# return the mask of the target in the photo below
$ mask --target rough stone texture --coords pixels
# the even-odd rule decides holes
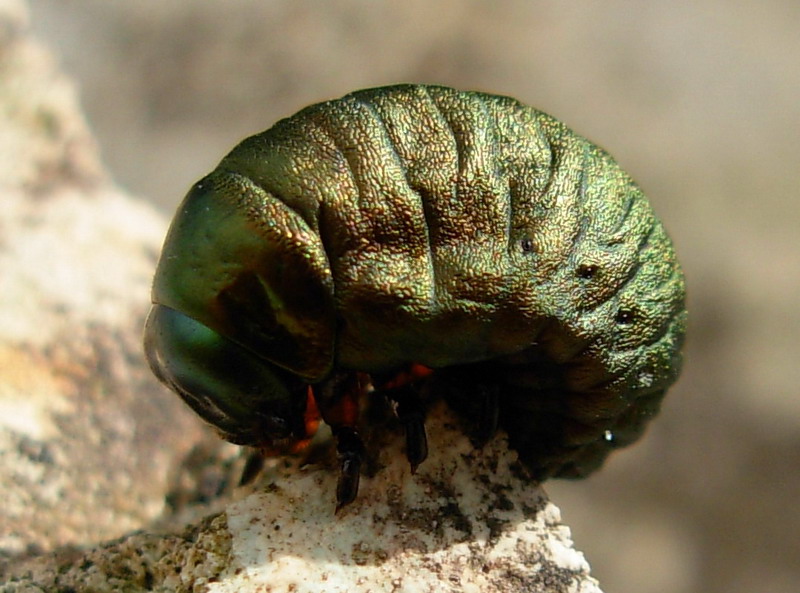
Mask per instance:
[[[46,51],[28,38],[25,5],[11,0],[0,0],[0,331],[0,580],[0,592],[67,591],[599,591],[583,556],[574,550],[556,508],[525,478],[502,438],[476,451],[442,406],[432,413],[429,424],[432,455],[412,478],[409,474],[396,425],[367,436],[379,454],[371,460],[358,500],[335,516],[333,512],[335,483],[331,452],[323,440],[313,448],[307,466],[272,459],[252,493],[219,513],[208,510],[229,500],[231,477],[241,471],[241,459],[209,435],[176,397],[158,385],[144,365],[140,341],[152,270],[167,221],[147,206],[117,190],[102,171],[92,140],[78,109],[72,87],[58,71]],[[205,514],[193,527],[175,529],[175,523]]]
[[[230,558],[230,536],[227,530],[224,516],[212,515],[194,527],[190,527],[177,534],[160,535],[139,533],[84,551],[71,547],[64,548],[50,555],[32,559],[17,564],[0,590],[4,593],[29,593],[45,591],[90,591],[94,592],[115,591],[200,591],[208,583],[215,582],[228,567]]]
[[[4,593],[64,589],[102,591],[175,591],[337,593],[378,591],[416,593],[440,591],[497,592],[599,593],[583,555],[573,549],[568,529],[560,523],[559,511],[525,476],[504,438],[497,438],[478,451],[441,403],[430,414],[428,422],[431,455],[412,477],[402,453],[402,436],[397,429],[376,431],[370,447],[381,451],[371,462],[372,476],[362,479],[361,494],[353,504],[334,515],[335,472],[329,455],[321,454],[316,463],[299,468],[297,464],[274,461],[252,494],[178,535],[134,535],[83,553],[72,550],[16,564],[8,573]]]

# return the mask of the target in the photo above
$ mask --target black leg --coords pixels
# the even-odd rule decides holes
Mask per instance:
[[[411,384],[407,384],[387,392],[386,396],[392,401],[396,403],[396,413],[405,430],[406,440],[406,455],[411,467],[412,474],[416,472],[417,467],[427,458],[428,453],[427,438],[425,430],[425,410],[417,388]]]
[[[476,387],[476,396],[479,403],[479,413],[477,421],[475,439],[480,446],[485,445],[495,434],[498,428],[499,418],[499,386],[493,385],[481,384]]]
[[[359,486],[361,466],[365,456],[365,448],[357,429],[360,400],[368,386],[368,377],[359,373],[338,373],[315,387],[314,391],[321,416],[330,427],[337,441],[337,451],[339,459],[340,471],[337,487],[337,500],[336,513],[356,498]]]
[[[246,460],[239,483],[240,487],[251,483],[257,476],[263,468],[264,464],[264,456],[260,450],[252,450],[249,454]]]
[[[464,421],[466,432],[475,448],[483,447],[495,434],[499,426],[500,416],[501,384],[494,380],[494,375],[489,369],[475,368],[455,367],[437,375],[436,389],[441,390],[451,408],[459,414]]]
[[[336,512],[354,501],[358,493],[360,478],[360,471],[365,452],[363,442],[354,427],[348,426],[343,426],[335,429],[334,434],[337,439],[337,451],[340,463],[340,472],[337,485],[337,501]]]

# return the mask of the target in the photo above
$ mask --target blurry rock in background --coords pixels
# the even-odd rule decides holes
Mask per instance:
[[[192,444],[204,441],[207,433],[183,404],[154,380],[142,358],[141,333],[156,256],[166,228],[164,216],[151,205],[122,193],[102,171],[95,144],[78,106],[75,90],[45,48],[30,39],[24,2],[0,1],[0,298],[0,545],[0,566],[6,558],[39,553],[75,543],[90,544],[122,535],[179,511],[165,506],[165,498],[183,472],[178,466]]]

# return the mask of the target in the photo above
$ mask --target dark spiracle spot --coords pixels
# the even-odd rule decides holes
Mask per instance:
[[[592,264],[580,264],[577,269],[577,274],[579,278],[588,280],[593,278],[599,270],[599,266]]]
[[[534,251],[534,243],[532,239],[527,237],[520,240],[520,246],[521,250],[525,253],[530,253]]]
[[[635,318],[635,314],[633,310],[627,309],[620,309],[617,313],[615,317],[616,323],[623,325],[628,325],[634,322]]]

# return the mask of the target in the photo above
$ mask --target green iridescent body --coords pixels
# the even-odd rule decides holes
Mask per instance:
[[[582,475],[594,469],[611,449],[635,440],[679,372],[686,319],[683,276],[670,241],[639,188],[606,153],[554,119],[511,98],[445,88],[408,85],[367,90],[307,108],[262,133],[244,140],[189,192],[169,231],[153,288],[154,309],[176,311],[199,324],[199,344],[224,337],[264,368],[266,389],[247,396],[204,385],[195,399],[168,377],[171,355],[187,346],[152,343],[169,332],[155,315],[148,324],[149,356],[155,371],[230,440],[252,444],[265,429],[255,420],[260,406],[276,417],[300,414],[305,405],[284,382],[318,384],[339,371],[387,375],[412,363],[426,365],[455,407],[470,413],[474,384],[498,387],[501,425],[536,477]],[[212,348],[196,362],[203,367],[214,356]]]

